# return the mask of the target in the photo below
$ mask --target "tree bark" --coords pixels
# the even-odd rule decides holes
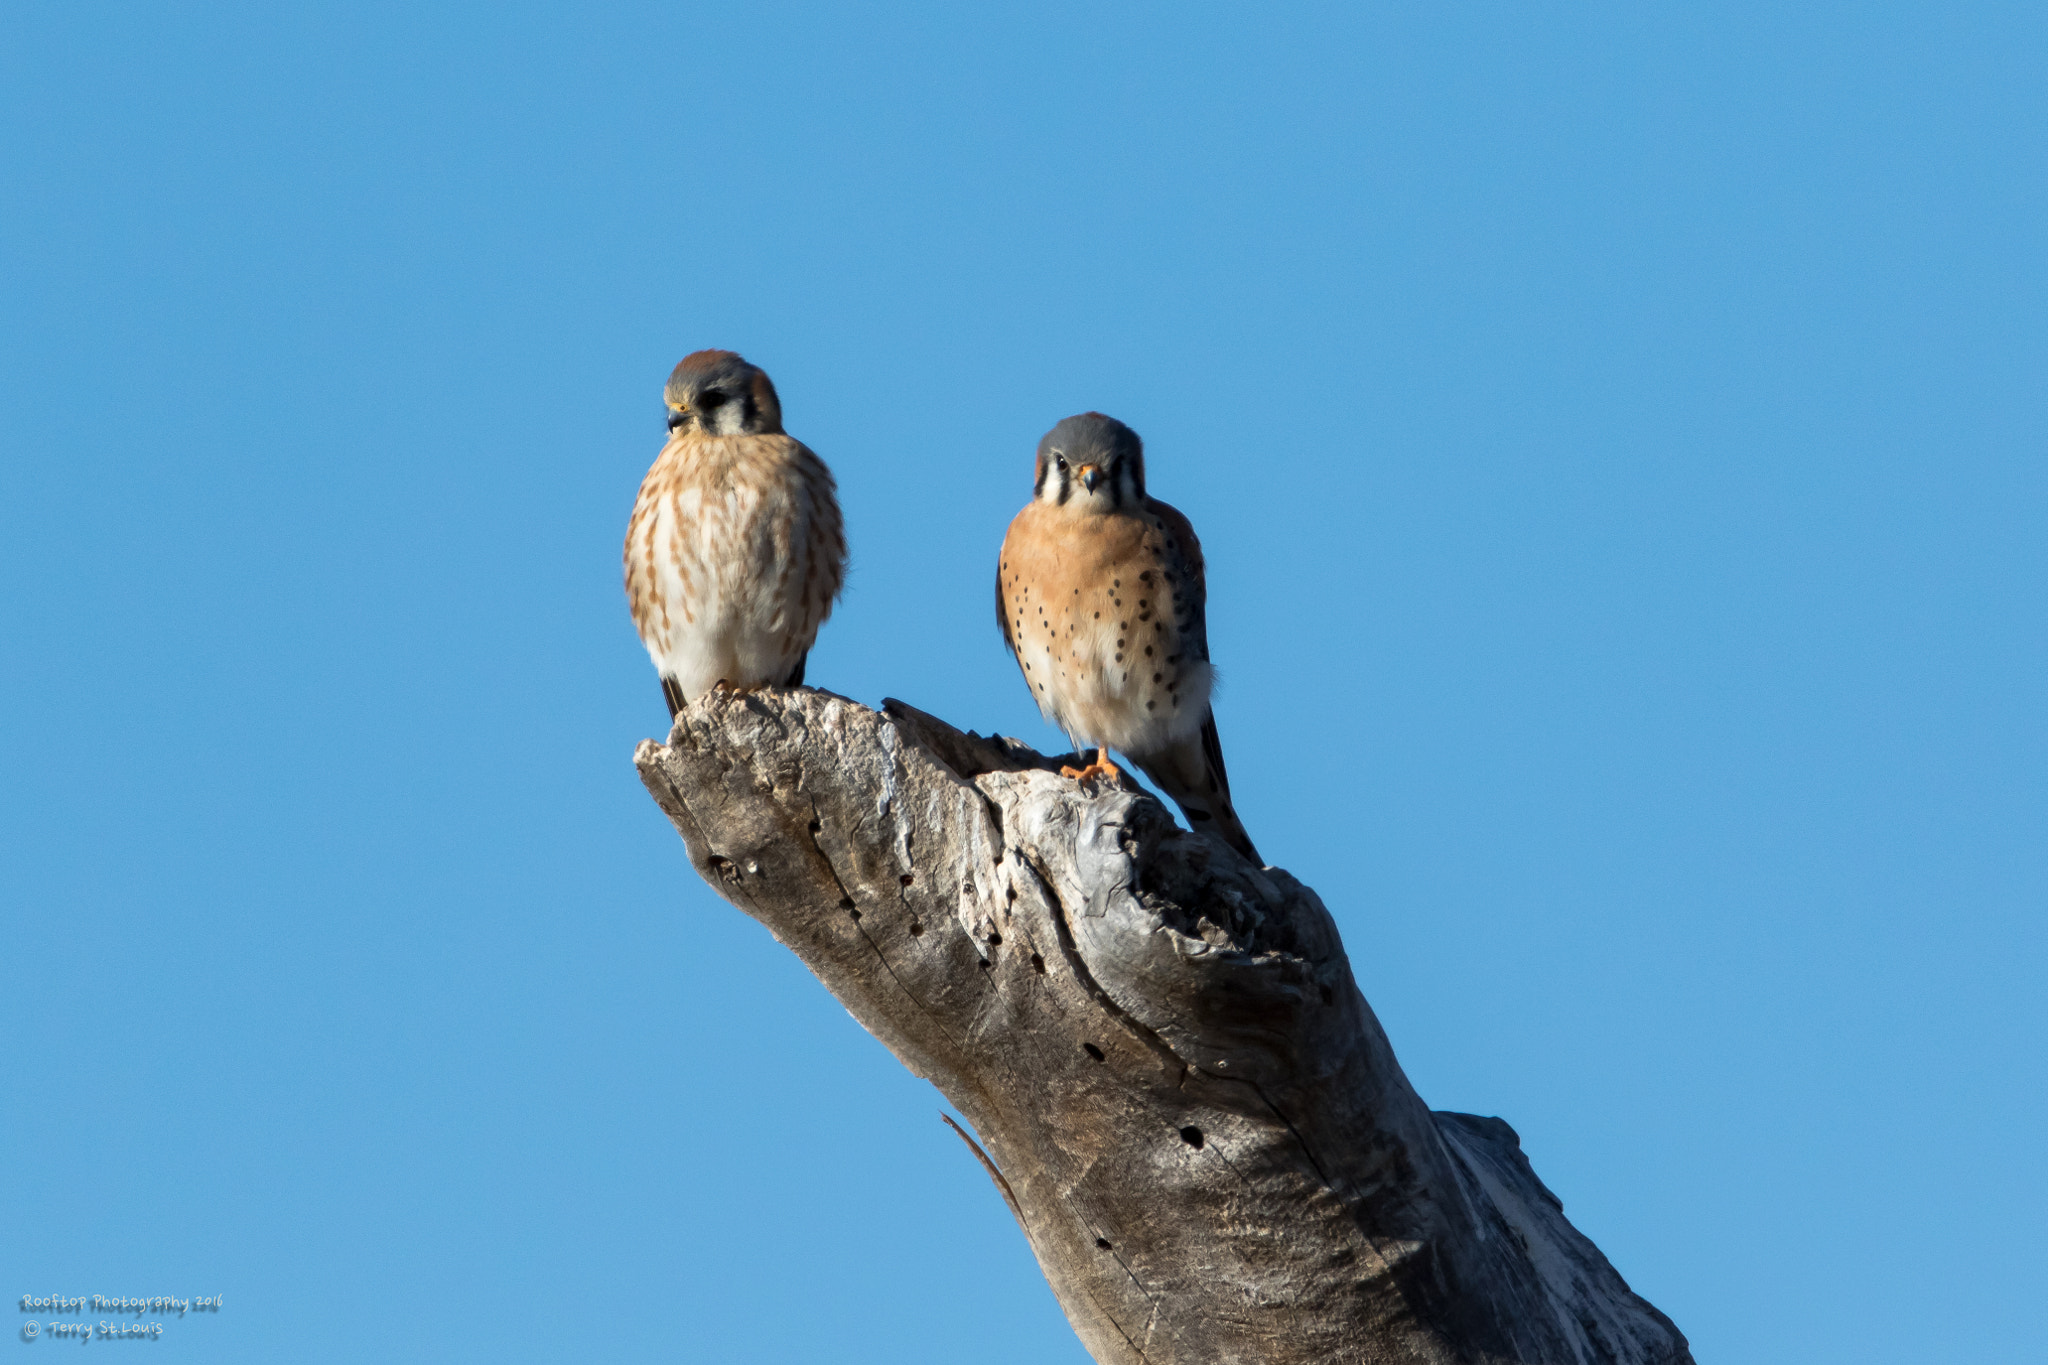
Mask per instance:
[[[1409,1084],[1353,978],[1332,919],[1315,893],[1279,869],[1257,869],[1215,839],[1180,830],[1160,802],[1133,786],[1062,779],[1057,764],[1013,740],[976,737],[894,700],[878,712],[819,690],[768,690],[701,697],[678,717],[667,745],[642,742],[635,764],[708,884],[775,934],[910,1070],[934,1083],[980,1135],[981,1156],[1086,1348],[1103,1364],[1395,1362],[1690,1363],[1686,1339],[1569,1224],[1501,1119],[1429,1111]]]

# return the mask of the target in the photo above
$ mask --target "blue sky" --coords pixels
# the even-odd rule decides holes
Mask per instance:
[[[1407,7],[20,5],[8,9],[0,75],[0,900],[14,1103],[0,1130],[0,1294],[225,1295],[219,1316],[171,1322],[151,1352],[166,1360],[1084,1361],[1000,1199],[916,1082],[759,928],[701,887],[628,761],[666,717],[618,589],[617,549],[637,480],[662,443],[661,381],[689,349],[739,348],[778,380],[789,426],[838,472],[855,559],[847,596],[810,659],[814,684],[1053,745],[998,641],[988,585],[1039,435],[1064,414],[1099,407],[1145,435],[1152,491],[1190,514],[1208,549],[1219,719],[1240,808],[1263,853],[1322,890],[1403,1064],[1432,1105],[1507,1117],[1577,1223],[1712,1362],[2019,1360],[2048,1332],[2042,1150],[2048,886],[2048,288],[2048,23],[2037,6]]]

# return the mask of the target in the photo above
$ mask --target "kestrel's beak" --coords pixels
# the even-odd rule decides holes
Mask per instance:
[[[1092,493],[1096,489],[1103,477],[1101,470],[1096,464],[1082,464],[1077,472],[1080,481],[1085,490]]]

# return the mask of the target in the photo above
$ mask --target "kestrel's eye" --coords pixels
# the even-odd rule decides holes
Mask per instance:
[[[705,392],[699,396],[698,402],[700,407],[706,410],[714,409],[724,404],[728,399],[728,395],[722,391],[714,389]]]
[[[1066,471],[1068,468],[1068,462],[1062,454],[1055,452],[1056,467],[1061,471]]]

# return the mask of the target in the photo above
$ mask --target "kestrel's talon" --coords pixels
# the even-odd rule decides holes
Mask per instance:
[[[1078,769],[1063,765],[1060,771],[1062,776],[1084,782],[1107,777],[1111,782],[1120,783],[1124,773],[1110,760],[1107,748],[1098,748],[1096,758],[1085,767]]]

